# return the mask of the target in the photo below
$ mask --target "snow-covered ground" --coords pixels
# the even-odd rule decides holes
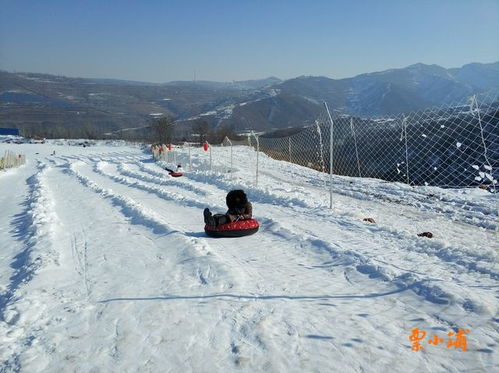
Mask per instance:
[[[447,190],[429,187],[419,188],[376,180],[334,177],[333,206],[330,210],[326,178],[313,170],[259,156],[261,172],[256,187],[254,174],[255,152],[244,147],[234,148],[234,171],[228,174],[229,148],[213,148],[213,173],[208,172],[208,153],[193,148],[190,171],[187,150],[179,150],[178,159],[188,171],[183,178],[170,178],[143,148],[129,146],[95,145],[86,148],[59,144],[0,144],[0,155],[7,149],[26,154],[27,165],[0,173],[0,363],[0,372],[464,372],[491,372],[499,369],[499,287],[497,198],[484,190]],[[246,189],[262,228],[255,235],[234,239],[215,239],[204,236],[202,210],[207,206],[223,212],[226,191],[235,188]],[[466,330],[467,351],[447,345],[450,331]],[[421,351],[413,351],[409,338],[415,328],[426,332]],[[436,334],[444,340],[437,345],[429,344]],[[434,238],[417,237],[424,231],[433,232]],[[373,218],[375,223],[364,222],[363,218]]]

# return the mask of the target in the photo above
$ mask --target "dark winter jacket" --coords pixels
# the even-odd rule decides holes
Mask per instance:
[[[226,215],[231,222],[239,220],[244,220],[252,218],[252,206],[243,190],[231,190],[226,197],[226,202],[228,209]]]
[[[250,202],[246,202],[245,206],[229,208],[228,212],[227,210],[227,215],[229,215],[231,221],[251,219],[252,217],[252,205]]]

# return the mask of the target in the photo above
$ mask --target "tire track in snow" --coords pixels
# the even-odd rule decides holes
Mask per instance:
[[[384,226],[373,225],[354,220],[350,222],[332,217],[331,212],[321,212],[314,214],[304,211],[303,214],[307,216],[310,220],[317,219],[318,216],[326,221],[333,221],[338,225],[348,225],[350,229],[355,225],[359,229],[366,231],[371,235],[371,239],[374,237],[381,242],[393,242],[398,241],[401,248],[408,253],[415,253],[427,255],[437,258],[444,263],[448,263],[464,269],[488,276],[493,279],[499,279],[499,268],[497,265],[497,255],[492,251],[481,253],[467,249],[466,246],[458,246],[451,244],[445,244],[437,240],[431,240],[415,236],[411,234]]]
[[[111,200],[113,204],[121,209],[124,215],[132,219],[132,223],[140,224],[149,227],[155,234],[177,234],[178,236],[179,231],[172,228],[163,222],[161,218],[153,211],[142,207],[141,204],[128,197],[116,194],[111,190],[100,186],[78,172],[74,163],[68,166],[65,170],[68,174],[75,176],[80,182],[82,184],[102,196],[103,198]]]
[[[193,268],[193,276],[203,283],[202,276],[207,283],[207,278],[214,279],[215,272],[210,272],[210,262],[209,257],[206,257],[207,254],[211,255],[211,251],[209,246],[204,239],[186,236],[182,231],[165,221],[163,217],[155,212],[154,210],[146,207],[142,204],[129,197],[124,196],[114,192],[110,189],[102,187],[77,171],[75,163],[65,167],[65,172],[76,177],[81,184],[89,188],[100,195],[105,199],[110,200],[115,207],[118,207],[123,215],[131,219],[132,224],[139,224],[152,230],[154,233],[163,237],[168,236],[190,247],[197,252],[202,255],[200,264],[205,269]],[[222,269],[220,263],[216,262],[212,265],[217,268],[217,272],[225,273],[228,268]],[[193,253],[185,252],[186,258],[186,262],[194,258]],[[234,276],[230,276],[226,273],[226,277],[230,286],[230,279]],[[219,273],[216,278],[220,280],[222,278]]]
[[[201,196],[206,196],[207,194],[206,190],[198,187],[178,178],[171,178],[163,169],[163,172],[158,171],[154,171],[146,166],[144,162],[139,161],[131,163],[140,169],[141,173],[132,171],[130,168],[130,164],[118,164],[119,170],[124,176],[134,177],[141,180],[151,182],[160,185],[172,186],[176,186],[185,190],[193,192]],[[186,174],[187,179],[189,174]]]
[[[210,176],[205,172],[190,172],[184,177],[190,183],[194,183],[199,186],[200,189],[212,188],[214,187],[221,191],[224,191],[224,197],[227,192],[232,189],[244,189],[248,195],[251,195],[251,201],[259,203],[277,203],[281,205],[304,207],[308,207],[308,206],[305,200],[297,196],[293,197],[278,195],[268,190],[260,189],[242,182],[241,180],[228,180],[211,175]],[[152,171],[148,166],[143,168],[153,174],[158,171]]]
[[[455,282],[460,285],[461,292],[473,294],[475,307],[479,310],[480,298],[474,294],[476,290],[470,291],[470,285],[478,280],[470,274],[475,272],[486,276],[478,281],[489,279],[488,283],[493,284],[498,275],[493,269],[485,268],[479,268],[473,260],[477,258],[471,257],[467,263],[461,255],[458,260],[454,261],[450,258],[445,257],[443,253],[434,254],[439,260],[432,259],[424,248],[426,244],[430,247],[439,247],[439,243],[426,242],[422,245],[420,239],[408,238],[399,241],[406,242],[402,246],[397,242],[387,237],[373,235],[368,238],[361,236],[369,232],[371,227],[367,226],[364,232],[352,227],[344,230],[340,233],[345,238],[350,236],[349,240],[358,242],[359,251],[350,254],[355,256],[362,255],[361,267],[363,271],[378,271],[392,273],[396,273],[400,276],[413,277],[412,281],[424,282],[429,281],[448,281],[450,272],[455,272],[454,276],[450,278],[450,282]],[[319,247],[324,246],[331,250],[331,244],[328,243],[334,233],[324,231],[322,235],[307,222],[314,221],[311,215],[309,219],[305,218],[305,222],[301,221],[294,225],[287,223],[288,231],[297,231],[301,229],[304,237],[309,236],[310,240],[315,240]],[[382,248],[384,252],[388,249],[397,255],[396,264],[390,263],[393,258],[385,260],[380,259],[375,247]],[[399,256],[398,252],[412,255],[410,259]],[[461,301],[462,305],[471,303],[465,296]],[[341,221],[333,221],[336,226],[342,226]],[[463,274],[459,267],[465,268],[468,272]],[[337,246],[336,250],[340,249],[339,244],[333,244],[333,249]],[[375,246],[368,251],[364,247],[372,247],[372,243]],[[451,300],[459,292],[454,291]],[[379,273],[379,278],[385,278],[383,274]],[[437,291],[444,294],[448,291]],[[273,220],[270,224],[277,224]],[[424,289],[425,293],[430,289]],[[448,265],[455,266],[454,269]]]
[[[176,202],[189,207],[193,207],[203,209],[206,205],[198,200],[190,198],[178,193],[168,191],[164,188],[149,185],[136,178],[132,178],[125,176],[117,176],[105,171],[104,168],[110,163],[100,162],[95,164],[93,169],[96,173],[109,178],[118,183],[154,194],[163,199]]]
[[[403,184],[402,187],[406,189],[404,194],[406,198],[401,198],[400,191],[398,193],[394,192],[391,183],[387,183],[388,188],[377,188],[376,192],[370,189],[373,187],[360,188],[350,183],[349,184],[343,183],[343,189],[335,190],[335,193],[363,200],[369,200],[373,197],[381,201],[399,205],[403,205],[428,212],[445,216],[448,219],[475,227],[484,228],[488,230],[497,231],[499,227],[498,222],[497,212],[494,207],[494,202],[491,207],[484,204],[471,201],[457,199],[447,195],[436,187],[433,187],[434,192],[430,193],[414,190],[413,187]],[[449,207],[450,204],[454,206],[459,204],[458,209]],[[383,192],[387,192],[384,194],[380,193],[379,189]]]
[[[463,248],[443,245],[437,241],[433,242],[428,241],[421,245],[422,239],[390,227],[383,227],[375,226],[364,228],[366,225],[348,217],[352,224],[351,227],[360,226],[364,229],[370,230],[371,234],[378,236],[384,241],[389,240],[398,240],[403,244],[405,250],[434,256],[443,261],[459,266],[463,267],[468,271],[474,271],[482,274],[489,275],[494,279],[499,279],[499,273],[493,268],[498,259],[489,255],[479,255]],[[324,218],[327,222],[328,214],[322,214],[321,218]],[[317,215],[308,217],[312,220],[317,220]],[[223,183],[216,183],[220,186],[229,186]],[[337,219],[336,224],[340,224],[344,223]],[[258,191],[252,194],[258,195]],[[259,201],[256,197],[254,200]],[[344,215],[341,220],[344,220]]]

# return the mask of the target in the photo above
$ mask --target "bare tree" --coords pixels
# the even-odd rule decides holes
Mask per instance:
[[[193,127],[193,133],[198,135],[199,139],[200,145],[205,141],[208,139],[208,135],[210,134],[211,130],[211,128],[207,121],[202,119],[198,119],[194,124]]]
[[[171,117],[168,116],[164,116],[157,119],[152,123],[152,127],[155,134],[156,140],[160,143],[165,144],[173,142],[175,129],[175,123]]]
[[[224,124],[215,130],[210,133],[208,138],[210,143],[217,144],[221,143],[225,137],[227,137],[231,139],[235,139],[236,137],[235,133],[234,132],[229,124]]]

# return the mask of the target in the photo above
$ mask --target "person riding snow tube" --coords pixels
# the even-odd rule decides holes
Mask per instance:
[[[213,215],[207,207],[204,211],[205,232],[210,236],[215,237],[238,237],[252,234],[257,232],[259,228],[259,224],[256,220],[252,218],[252,205],[248,200],[244,190],[231,190],[226,197],[226,203],[229,210],[224,214],[217,214]]]
[[[178,177],[183,176],[183,170],[181,165],[179,163],[177,166],[177,170],[175,171],[169,168],[166,167],[164,168],[167,172],[168,170],[169,175],[173,177]]]

